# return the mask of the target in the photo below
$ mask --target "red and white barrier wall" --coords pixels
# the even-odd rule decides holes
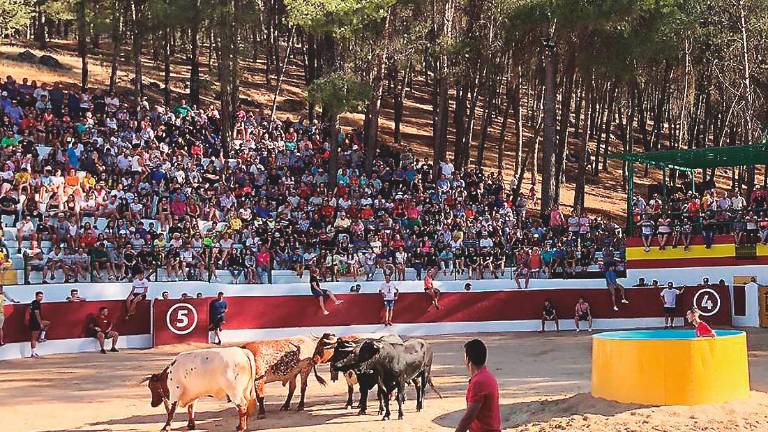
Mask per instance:
[[[130,289],[126,284],[95,285],[83,284],[77,287],[89,301],[76,303],[63,302],[58,298],[74,285],[48,286],[43,306],[43,318],[52,322],[47,342],[39,345],[40,354],[96,351],[96,341],[88,336],[87,322],[102,306],[107,306],[121,336],[119,347],[139,348],[185,342],[208,342],[208,303],[218,290],[224,291],[229,304],[223,342],[239,342],[329,331],[339,334],[382,331],[383,304],[377,292],[378,283],[363,283],[362,293],[348,293],[348,284],[326,284],[345,302],[338,306],[328,303],[329,316],[322,315],[316,299],[309,294],[308,286],[224,285],[188,282],[152,284],[150,294],[155,298],[163,291],[169,291],[174,298],[184,291],[190,294],[201,292],[207,297],[200,299],[148,300],[140,305],[135,317],[126,322],[124,297]],[[539,330],[543,300],[551,298],[559,313],[561,329],[573,329],[574,304],[581,295],[591,304],[596,330],[663,326],[662,302],[658,290],[649,288],[627,288],[627,294],[631,304],[620,304],[619,312],[613,311],[608,292],[599,281],[537,281],[570,286],[518,290],[512,280],[472,281],[473,291],[463,291],[464,282],[442,282],[441,310],[427,310],[429,300],[417,281],[400,283],[401,295],[395,306],[393,331],[403,335],[428,335],[460,333]],[[678,300],[680,318],[685,310],[695,304],[707,315],[705,320],[720,327],[732,325],[732,295],[728,286],[689,286]],[[29,332],[24,322],[25,304],[6,304],[5,340],[8,344],[0,348],[0,360],[29,356]],[[10,295],[27,303],[35,291],[29,287],[6,287]],[[114,299],[99,299],[105,292]]]

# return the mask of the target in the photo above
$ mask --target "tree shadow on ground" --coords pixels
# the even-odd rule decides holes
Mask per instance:
[[[563,418],[578,415],[599,415],[609,417],[630,411],[648,407],[640,404],[624,404],[594,397],[587,393],[580,393],[570,397],[558,399],[537,400],[503,405],[500,408],[503,426],[505,428],[514,428],[535,423],[546,423],[555,418]],[[456,426],[464,413],[464,409],[437,416],[433,422],[440,426],[452,428]]]

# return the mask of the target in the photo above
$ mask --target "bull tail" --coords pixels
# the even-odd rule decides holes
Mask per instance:
[[[259,378],[254,375],[256,375],[255,356],[248,349],[242,348],[245,350],[246,356],[249,360],[249,365],[251,374],[250,385],[250,390],[248,393],[248,400],[246,414],[248,417],[252,416],[256,409],[256,404],[258,393],[256,387],[256,382]]]
[[[443,398],[441,394],[437,389],[433,383],[431,377],[432,376],[428,376],[427,381],[429,385],[433,392],[435,392],[441,400]]]
[[[313,365],[313,372],[315,377],[319,384],[323,385],[321,386],[326,386],[327,384],[326,380],[319,375],[316,368],[316,365]]]

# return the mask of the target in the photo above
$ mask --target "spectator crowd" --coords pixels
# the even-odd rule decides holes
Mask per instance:
[[[318,269],[321,280],[337,280],[341,277],[372,279],[380,270],[402,281],[411,268],[419,280],[428,268],[438,268],[443,277],[515,277],[520,281],[532,278],[576,277],[604,260],[623,261],[623,231],[614,224],[585,214],[567,213],[556,207],[542,217],[529,215],[528,208],[535,206],[536,188],[518,193],[518,184],[504,182],[501,172],[487,173],[474,168],[459,170],[446,160],[437,167],[407,151],[382,150],[376,157],[371,175],[365,175],[362,130],[338,130],[338,171],[329,173],[332,131],[317,121],[276,119],[259,109],[237,108],[229,145],[221,145],[222,120],[215,106],[190,106],[183,98],[172,108],[127,95],[16,79],[10,76],[1,81],[0,216],[16,227],[15,240],[5,239],[6,251],[23,255],[26,276],[39,273],[45,284],[63,273],[65,280],[131,280],[143,271],[147,278],[213,280],[217,270],[228,270],[235,282],[266,283],[272,270],[291,270],[301,277],[310,267]]]

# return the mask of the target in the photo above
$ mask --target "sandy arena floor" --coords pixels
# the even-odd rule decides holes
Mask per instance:
[[[591,341],[587,334],[481,334],[490,347],[490,365],[501,385],[502,413],[505,430],[522,431],[727,431],[768,430],[768,380],[768,331],[758,330],[749,334],[750,366],[753,392],[751,400],[699,407],[644,407],[624,405],[593,398],[589,395]],[[160,370],[178,351],[189,350],[190,346],[174,346],[156,350],[127,351],[112,355],[90,354],[52,356],[35,361],[28,359],[0,362],[0,429],[4,432],[61,431],[159,431],[166,417],[161,406],[155,410],[149,406],[149,390],[137,383],[145,374]],[[278,412],[287,391],[277,382],[267,386],[267,419],[250,422],[249,430],[271,431],[365,432],[452,431],[463,411],[466,382],[461,345],[470,335],[429,337],[435,348],[434,382],[445,398],[441,400],[433,393],[428,393],[424,411],[416,414],[412,389],[406,403],[405,420],[382,423],[376,415],[358,417],[355,412],[342,409],[347,390],[341,382],[331,383],[326,389],[310,378],[306,412]],[[203,399],[198,405],[197,426],[205,431],[232,431],[236,423],[236,414],[232,405]],[[177,413],[174,430],[185,430],[187,412]],[[327,377],[327,365],[320,372]]]

